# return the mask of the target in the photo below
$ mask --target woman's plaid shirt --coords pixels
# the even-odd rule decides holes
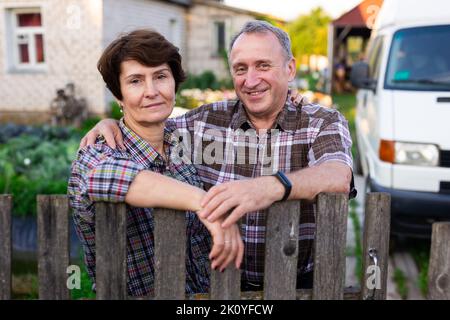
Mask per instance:
[[[206,190],[213,186],[229,181],[274,174],[278,169],[286,173],[330,161],[337,161],[352,167],[351,147],[352,143],[346,119],[337,111],[312,104],[296,107],[287,98],[285,106],[278,116],[272,129],[263,134],[257,134],[249,120],[241,101],[224,101],[202,106],[168,122],[166,127],[173,131],[184,143],[184,161],[194,163]],[[245,254],[242,267],[243,271],[243,280],[262,283],[264,270],[265,224],[266,215],[264,211],[247,213],[242,220],[242,233],[245,244]],[[315,207],[313,203],[302,202],[299,233],[298,274],[312,270],[312,253],[315,228]]]
[[[173,150],[178,149],[179,142],[172,139],[172,135],[165,129],[164,143],[169,146],[170,161],[166,164],[161,156],[146,142],[125,126],[122,120],[119,125],[123,134],[126,151],[115,150],[108,147],[104,141],[100,141],[94,145],[83,148],[79,151],[76,159],[72,165],[72,172],[69,182],[68,191],[77,233],[83,246],[88,273],[95,283],[95,213],[94,202],[102,201],[111,202],[124,202],[128,189],[135,176],[142,170],[152,170],[201,188],[202,185],[193,166],[181,163],[173,163]],[[154,246],[152,209],[127,206],[127,238],[128,294],[134,296],[143,296],[152,293],[154,280]],[[210,262],[208,256],[211,246],[211,241],[209,233],[193,212],[186,212],[187,235],[186,256],[186,293],[207,292],[209,285],[208,266]]]

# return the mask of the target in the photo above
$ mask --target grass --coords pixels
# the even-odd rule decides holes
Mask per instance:
[[[419,288],[423,296],[427,298],[428,290],[428,276],[429,260],[430,256],[429,247],[427,244],[421,244],[412,249],[411,253],[416,264],[419,270],[419,274],[417,280]]]
[[[12,274],[12,299],[33,300],[38,299],[38,278],[37,274],[33,273],[28,273],[24,274]]]
[[[71,293],[71,299],[73,300],[86,299],[94,299],[96,298],[96,294],[92,291],[92,283],[90,278],[86,270],[85,264],[81,261],[82,267],[81,265],[80,285],[80,289],[72,289],[70,293]]]
[[[353,143],[352,148],[352,152],[353,158],[355,158],[356,146],[355,118],[356,112],[356,96],[353,94],[334,94],[332,97],[333,102],[337,107],[337,108],[344,116],[347,120]]]
[[[363,252],[362,247],[362,230],[361,223],[356,211],[358,204],[355,199],[350,201],[349,219],[351,219],[355,236],[355,245],[352,254],[356,259],[355,275],[361,284],[363,278],[362,261],[362,256]],[[352,141],[356,141],[355,127],[356,97],[354,94],[334,94],[332,97],[333,103],[336,107],[348,121],[349,128],[352,139]],[[352,151],[353,157],[355,157],[356,144],[353,142]]]
[[[355,245],[353,251],[353,256],[356,258],[355,275],[360,284],[363,278],[362,261],[362,245],[361,234],[362,236],[361,227],[361,223],[357,214],[356,209],[358,205],[354,199],[349,202],[350,211],[349,209],[349,218],[351,219],[353,227],[355,238]]]
[[[38,288],[37,261],[19,260],[13,260],[12,270],[14,270],[12,277],[12,299],[29,300],[34,300],[38,299]],[[83,260],[73,262],[73,263],[79,265],[81,270],[80,279],[81,289],[73,289],[69,292],[72,300],[85,299],[95,299],[95,293],[91,291],[92,283],[88,274]]]
[[[395,281],[397,287],[397,291],[403,300],[407,299],[408,295],[408,293],[407,280],[405,275],[402,270],[401,270],[397,268],[394,271],[394,277],[393,275],[394,283]]]

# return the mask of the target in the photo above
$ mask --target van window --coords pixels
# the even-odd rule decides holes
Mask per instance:
[[[369,69],[369,77],[374,80],[378,78],[380,66],[380,62],[382,53],[383,45],[383,37],[380,36],[376,38],[369,44],[368,51],[368,59]]]
[[[394,34],[390,51],[385,81],[385,88],[390,89],[436,91],[450,91],[450,25],[442,25],[438,26],[423,27],[403,29],[399,30]]]

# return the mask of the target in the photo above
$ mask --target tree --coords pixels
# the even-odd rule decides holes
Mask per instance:
[[[292,50],[295,58],[299,59],[304,55],[327,55],[327,43],[328,25],[332,19],[320,6],[311,11],[308,15],[302,15],[287,25],[287,29],[291,38],[292,46]]]

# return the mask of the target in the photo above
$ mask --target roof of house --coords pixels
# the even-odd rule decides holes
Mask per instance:
[[[362,27],[371,28],[380,9],[383,3],[383,0],[364,0],[358,5],[349,11],[345,13],[331,23],[335,26],[345,26]]]

